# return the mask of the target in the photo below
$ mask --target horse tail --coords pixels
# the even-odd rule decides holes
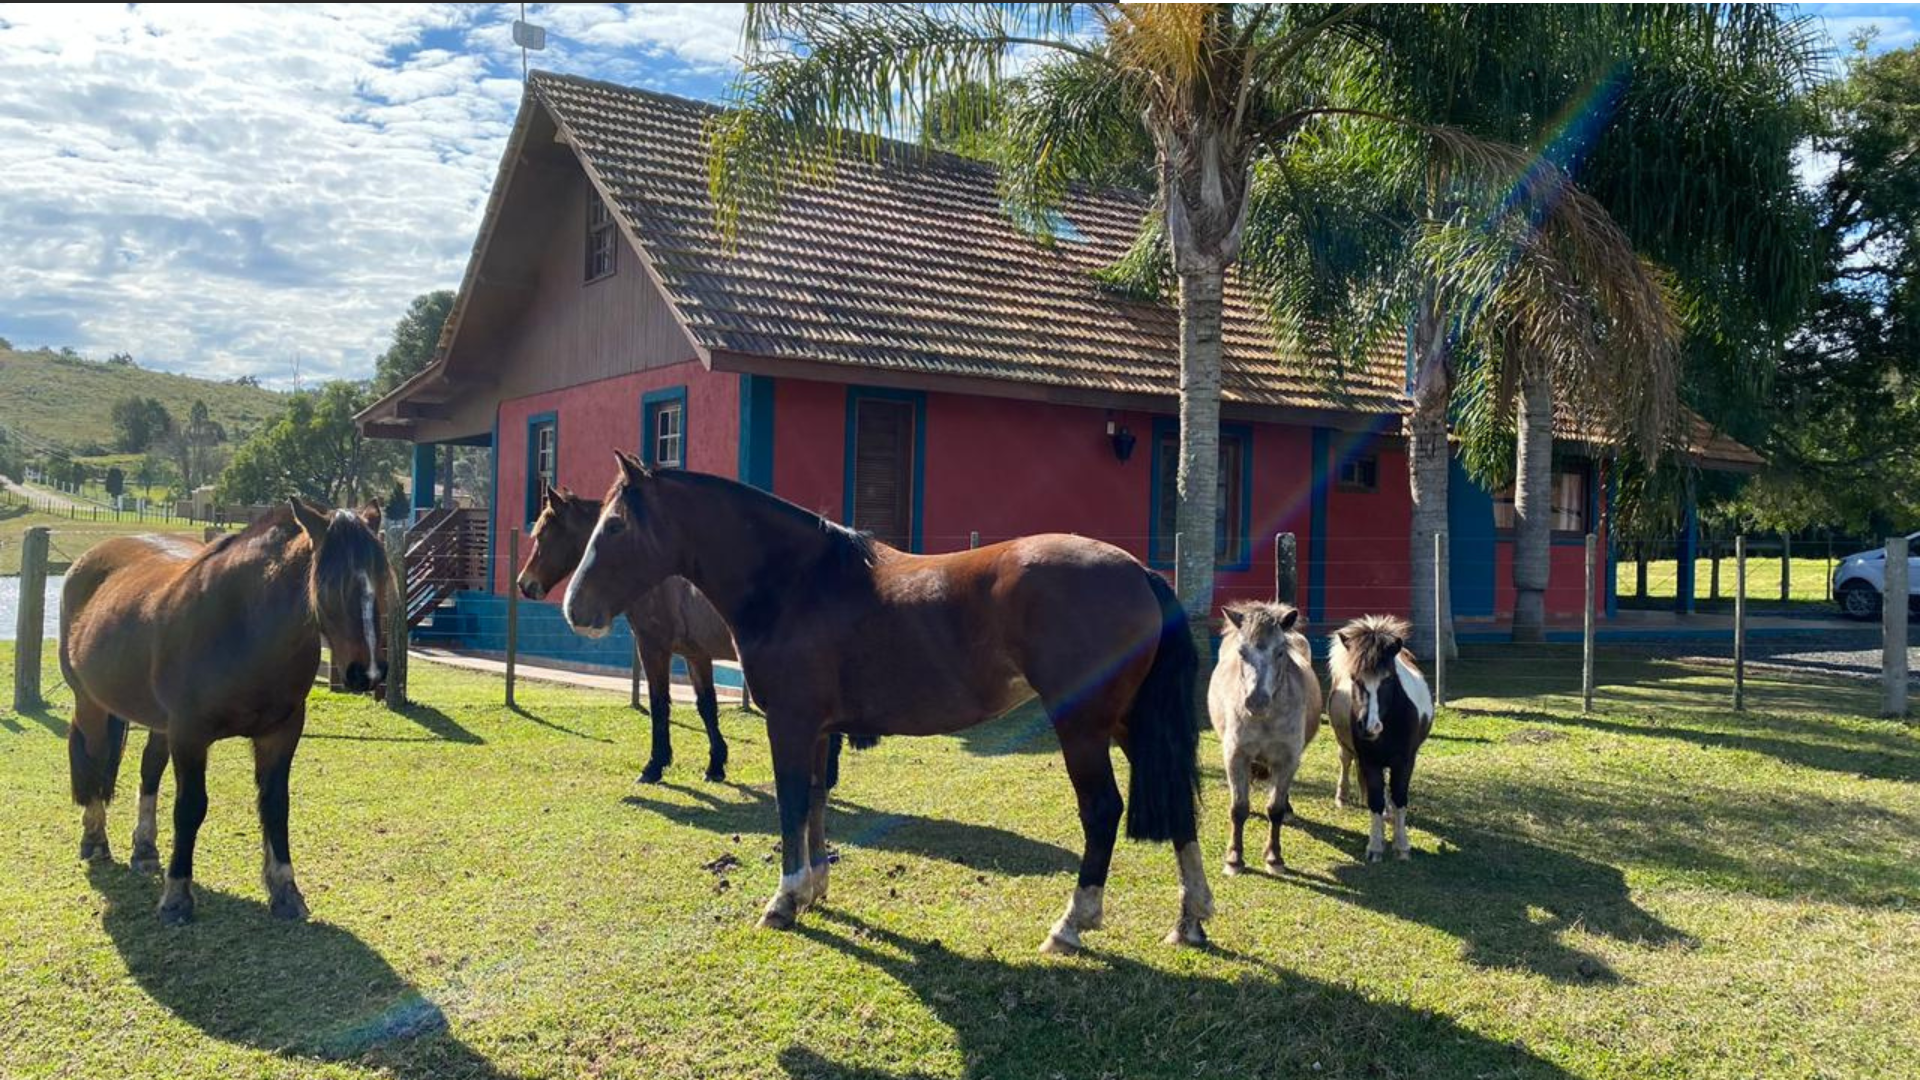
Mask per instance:
[[[105,746],[90,748],[88,740],[77,724],[70,727],[68,738],[72,795],[76,805],[86,806],[95,801],[108,802],[112,800],[127,736],[127,722],[119,717],[109,713],[104,724]]]
[[[1161,628],[1152,664],[1132,703],[1127,726],[1131,774],[1126,823],[1127,836],[1134,839],[1171,841],[1179,845],[1192,841],[1197,834],[1198,758],[1199,729],[1195,697],[1199,659],[1185,612],[1170,586],[1157,573],[1145,572],[1160,608]]]

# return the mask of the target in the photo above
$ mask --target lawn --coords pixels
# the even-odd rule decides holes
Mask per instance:
[[[1836,552],[1834,561],[1829,563],[1824,553],[1816,556],[1795,556],[1788,561],[1788,602],[1796,608],[1819,609],[1831,613],[1830,582],[1842,556],[1858,549],[1851,546]],[[1747,563],[1747,594],[1750,603],[1781,605],[1782,565],[1776,549],[1770,556],[1749,556]],[[1677,591],[1677,561],[1672,558],[1648,561],[1647,597],[1671,599]],[[1636,589],[1636,563],[1624,552],[1616,562],[1615,571],[1618,595],[1624,599],[1633,597]],[[1695,599],[1701,603],[1712,599],[1712,560],[1702,557],[1695,562]],[[1729,555],[1721,560],[1719,598],[1730,604],[1736,588],[1736,561]]]
[[[756,719],[727,714],[735,770],[728,784],[703,783],[691,710],[677,717],[678,762],[665,786],[636,787],[645,734],[621,695],[525,684],[518,715],[499,706],[498,682],[421,662],[412,673],[420,708],[395,716],[367,701],[317,693],[293,782],[295,860],[315,921],[279,925],[263,907],[247,751],[229,742],[216,748],[199,861],[199,922],[170,932],[154,918],[158,884],[117,864],[88,868],[75,860],[80,817],[65,797],[64,703],[26,717],[0,713],[0,838],[0,1075],[11,1077],[1003,1077],[1866,1077],[1903,1075],[1920,1056],[1920,815],[1920,738],[1906,725],[1793,712],[1704,712],[1672,664],[1649,670],[1645,703],[1581,718],[1561,687],[1522,701],[1466,697],[1442,715],[1415,782],[1413,861],[1364,866],[1365,816],[1331,809],[1331,740],[1311,747],[1294,800],[1304,822],[1285,834],[1289,873],[1214,880],[1219,912],[1206,953],[1161,945],[1177,905],[1173,863],[1164,848],[1122,843],[1094,952],[1061,962],[1034,952],[1070,892],[1079,840],[1069,787],[1045,725],[1019,715],[957,738],[890,741],[848,760],[829,826],[842,851],[830,903],[790,935],[756,931],[752,922],[775,881],[769,765]],[[1203,743],[1208,862],[1217,866],[1226,817],[1215,742]],[[1480,660],[1453,669],[1455,692],[1488,693],[1541,663]],[[109,825],[120,861],[132,823],[132,754]]]
[[[141,523],[130,513],[117,522],[105,515],[100,520],[31,511],[24,504],[0,505],[0,576],[20,573],[21,545],[26,532],[30,527],[43,526],[52,529],[51,546],[54,561],[69,562],[101,540],[114,536],[161,532],[176,532],[202,536],[205,526],[189,522],[169,523],[150,518]]]

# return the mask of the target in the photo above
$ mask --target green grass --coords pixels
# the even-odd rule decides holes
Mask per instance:
[[[161,532],[177,532],[198,536],[203,534],[205,526],[192,523],[171,524],[151,519],[141,522],[128,513],[120,523],[107,518],[97,521],[27,510],[26,505],[0,505],[0,576],[19,574],[20,570],[21,546],[26,531],[31,527],[44,526],[52,530],[51,547],[55,562],[67,562],[103,539],[116,536]]]
[[[1286,832],[1287,876],[1218,877],[1226,815],[1214,741],[1204,743],[1205,843],[1219,908],[1208,953],[1160,945],[1177,905],[1173,862],[1164,847],[1122,843],[1093,953],[1062,962],[1033,951],[1070,894],[1079,839],[1070,790],[1045,725],[1019,715],[957,738],[895,739],[848,759],[829,826],[842,851],[830,903],[790,935],[752,927],[775,878],[769,767],[759,720],[727,713],[734,777],[723,786],[698,779],[701,741],[682,710],[669,785],[635,787],[645,727],[616,695],[528,684],[519,715],[500,707],[498,681],[418,663],[409,715],[319,691],[293,778],[295,860],[315,921],[282,926],[265,914],[246,748],[220,743],[211,766],[212,807],[199,852],[199,921],[171,932],[156,922],[157,881],[75,859],[80,823],[65,794],[64,703],[0,720],[0,1003],[0,1074],[12,1077],[1027,1077],[1869,1077],[1903,1075],[1920,1056],[1912,1003],[1920,998],[1920,737],[1902,725],[1785,710],[1734,716],[1701,707],[1725,677],[1670,665],[1609,666],[1610,681],[1642,686],[1586,720],[1566,704],[1573,680],[1528,683],[1527,699],[1465,698],[1442,716],[1415,783],[1413,862],[1362,865],[1365,816],[1331,809],[1331,740],[1312,746],[1294,797],[1304,825]],[[1543,664],[1468,660],[1453,670],[1456,693],[1509,691]],[[122,861],[132,823],[132,752],[109,828]],[[1804,679],[1782,690],[1776,705],[1854,706]],[[702,867],[730,853],[741,865],[718,875]]]
[[[63,358],[54,353],[0,350],[0,426],[72,449],[113,444],[111,408],[118,400],[133,396],[158,398],[178,423],[186,422],[194,400],[205,400],[213,419],[224,425],[229,440],[234,442],[280,411],[282,396],[273,391],[158,371]]]
[[[1850,547],[1844,551],[1836,551],[1834,563],[1829,564],[1824,554],[1812,557],[1795,556],[1788,563],[1789,602],[1804,606],[1813,605],[1830,606],[1828,591],[1832,573],[1838,566],[1840,556],[1852,553],[1855,549]],[[1750,602],[1781,603],[1781,561],[1776,553],[1769,557],[1749,556],[1747,568],[1747,594]],[[1648,598],[1672,599],[1677,589],[1677,564],[1675,559],[1648,560]],[[1618,593],[1623,599],[1635,595],[1637,567],[1630,556],[1624,555],[1616,563],[1615,571]],[[1698,602],[1711,599],[1712,560],[1703,558],[1695,561],[1695,597]],[[1736,563],[1729,555],[1720,562],[1720,598],[1730,603],[1736,587]]]

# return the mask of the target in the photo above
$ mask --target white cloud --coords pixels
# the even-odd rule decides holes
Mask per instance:
[[[98,355],[124,349],[151,365],[222,378],[245,373],[285,384],[297,355],[307,376],[365,376],[394,321],[417,292],[457,285],[520,96],[519,55],[507,31],[517,5],[0,5],[0,64],[10,87],[0,106],[0,248],[8,253],[8,273],[0,276],[0,332],[22,344],[67,345]],[[739,10],[664,4],[541,6],[528,16],[550,27],[550,50],[534,59],[539,66],[675,89],[713,92],[737,44]]]
[[[1913,17],[1897,15],[1823,15],[1822,19],[1837,46],[1844,50],[1848,48],[1852,37],[1858,32],[1868,30],[1877,31],[1874,41],[1874,51],[1903,48],[1920,40],[1920,26]]]

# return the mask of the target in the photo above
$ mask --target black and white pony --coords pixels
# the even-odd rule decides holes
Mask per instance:
[[[1349,769],[1356,763],[1372,819],[1366,855],[1370,863],[1384,858],[1384,816],[1390,795],[1393,812],[1395,853],[1400,860],[1410,858],[1410,843],[1405,819],[1409,787],[1417,752],[1429,734],[1434,716],[1433,698],[1425,679],[1404,645],[1411,628],[1404,620],[1390,616],[1366,616],[1347,623],[1332,637],[1329,656],[1331,685],[1327,712],[1341,750],[1341,770],[1335,796],[1336,806],[1346,804]]]

